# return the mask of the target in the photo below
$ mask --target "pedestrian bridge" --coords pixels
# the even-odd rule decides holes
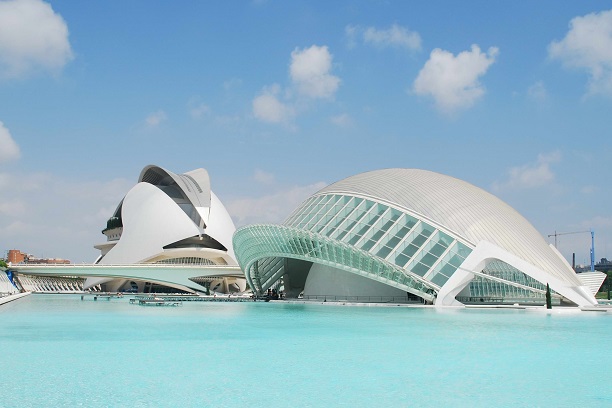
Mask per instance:
[[[111,278],[145,281],[191,291],[205,291],[206,287],[201,284],[205,279],[220,278],[245,278],[240,266],[212,265],[186,265],[152,264],[109,265],[91,264],[64,264],[60,265],[42,264],[18,264],[16,265],[9,265],[8,270],[18,274],[37,276],[70,277],[88,277]]]

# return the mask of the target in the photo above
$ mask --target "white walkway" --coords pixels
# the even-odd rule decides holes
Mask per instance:
[[[8,296],[0,297],[0,305],[3,305],[12,301],[16,300],[25,296],[30,295],[30,292],[26,292],[22,293],[18,293],[9,295]]]

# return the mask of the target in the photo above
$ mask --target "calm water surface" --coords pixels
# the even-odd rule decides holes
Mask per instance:
[[[169,407],[227,406],[232,407],[371,407],[458,406],[547,407],[612,406],[612,349],[612,315],[607,313],[580,313],[503,310],[454,310],[438,311],[431,309],[255,303],[219,303],[187,302],[176,308],[130,306],[128,299],[105,301],[81,301],[78,295],[32,295],[0,307],[0,406]]]

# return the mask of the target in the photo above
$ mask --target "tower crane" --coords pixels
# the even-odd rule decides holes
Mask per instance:
[[[590,271],[594,271],[595,256],[594,249],[594,230],[592,229],[591,230],[581,231],[563,232],[557,233],[559,232],[555,231],[554,234],[549,234],[548,236],[549,238],[553,236],[554,236],[555,240],[555,249],[557,246],[557,236],[574,234],[589,233],[591,234],[591,238],[590,259]]]

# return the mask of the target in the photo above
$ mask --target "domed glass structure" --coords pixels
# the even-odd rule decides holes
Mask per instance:
[[[543,302],[547,282],[554,291],[553,295],[557,302],[565,301],[583,306],[596,304],[594,296],[559,253],[549,245],[531,224],[512,208],[491,194],[466,182],[433,172],[413,169],[385,169],[352,176],[324,188],[303,202],[282,225],[253,225],[239,229],[234,236],[236,255],[251,287],[260,295],[270,288],[280,286],[289,297],[298,295],[325,300],[392,301],[417,297],[425,302],[440,305],[455,305],[468,302]]]

